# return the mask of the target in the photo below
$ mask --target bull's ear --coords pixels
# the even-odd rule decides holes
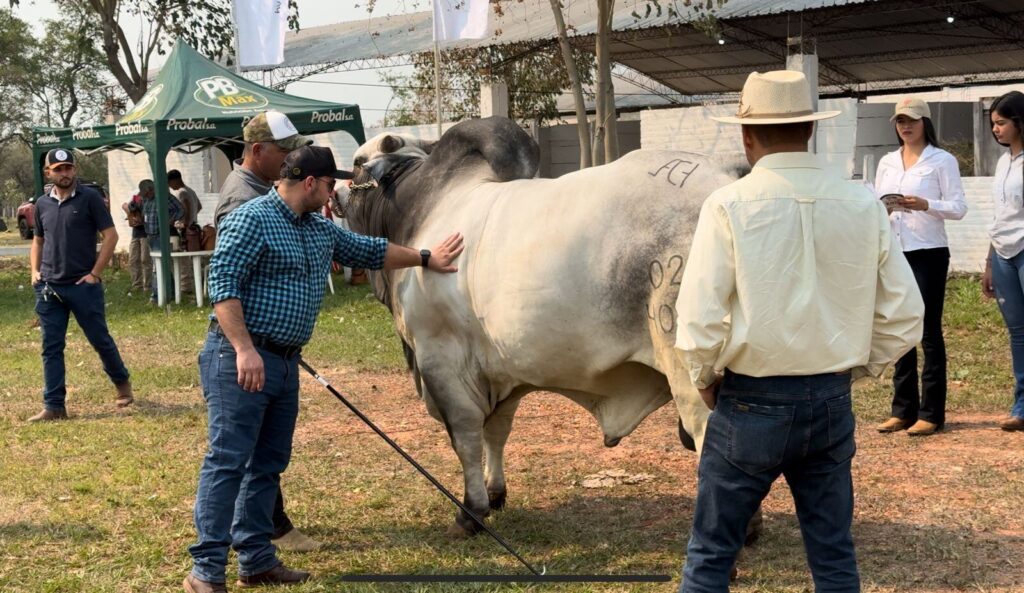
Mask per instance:
[[[425,153],[430,154],[437,143],[437,141],[433,141],[429,142],[425,142],[422,144],[422,148]]]
[[[393,166],[392,159],[376,158],[377,159],[370,160],[362,164],[362,169],[368,173],[375,181],[380,182],[387,173]]]
[[[379,146],[382,153],[391,153],[395,152],[404,146],[404,140],[398,136],[386,135],[380,142]]]

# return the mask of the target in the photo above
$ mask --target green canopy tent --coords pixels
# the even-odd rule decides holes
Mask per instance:
[[[297,97],[259,85],[226,69],[202,56],[187,44],[178,40],[166,63],[141,100],[116,123],[70,128],[33,128],[34,175],[37,195],[42,192],[45,153],[55,147],[68,148],[86,154],[117,150],[148,153],[158,202],[160,228],[169,228],[168,211],[168,187],[166,181],[166,158],[170,150],[192,153],[211,147],[220,148],[231,161],[241,155],[243,145],[241,136],[244,125],[257,114],[270,108],[285,113],[302,135],[342,130],[348,133],[360,144],[366,141],[358,106],[325,102]],[[169,233],[161,233],[161,269],[168,286],[171,272]]]

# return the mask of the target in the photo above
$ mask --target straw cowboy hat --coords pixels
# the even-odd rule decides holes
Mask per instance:
[[[713,120],[723,123],[751,125],[773,125],[823,120],[840,115],[840,111],[814,112],[812,108],[810,88],[804,74],[796,71],[783,70],[763,73],[754,72],[750,74],[744,85],[736,116],[712,117]]]

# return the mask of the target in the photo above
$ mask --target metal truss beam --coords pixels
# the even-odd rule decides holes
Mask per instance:
[[[338,62],[334,62],[325,64],[279,68],[272,70],[273,76],[279,80],[272,85],[274,89],[283,90],[287,85],[318,74],[341,72],[349,72],[406,66],[413,64],[412,55],[396,56]]]
[[[727,43],[731,40],[771,56],[777,61],[774,67],[778,67],[778,62],[785,63],[787,55],[785,46],[777,41],[755,30],[735,24],[726,28],[722,36],[727,39]],[[832,65],[826,60],[822,60],[819,55],[818,65],[820,73],[829,83],[839,85],[851,85],[859,83],[860,79],[852,74],[838,67]],[[749,66],[745,71],[750,71]]]
[[[973,4],[966,6],[956,14],[957,21],[961,18],[960,14],[963,14],[966,20],[974,21],[988,32],[992,33],[1002,40],[1012,43],[1019,49],[1024,48],[1024,22],[1019,18],[1024,12],[1000,13],[985,6]]]
[[[831,63],[839,65],[855,65],[876,62],[882,59],[898,58],[902,61],[920,59],[937,58],[967,55],[977,52],[1011,52],[1020,50],[1014,43],[980,43],[976,44],[949,46],[912,50],[904,50],[883,54],[872,53],[843,56],[830,59]]]
[[[677,105],[692,103],[694,101],[688,96],[680,93],[656,80],[651,77],[623,64],[615,64],[612,71],[612,76],[630,83],[642,89]]]

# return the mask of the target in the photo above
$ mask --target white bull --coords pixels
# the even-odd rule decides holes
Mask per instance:
[[[391,310],[429,413],[445,424],[464,471],[466,506],[481,516],[505,504],[503,451],[519,401],[530,391],[559,392],[587,409],[599,422],[608,447],[632,432],[647,415],[674,398],[682,426],[700,450],[708,413],[674,350],[678,286],[701,204],[709,193],[733,179],[701,155],[672,151],[633,151],[611,164],[550,179],[532,179],[537,163],[537,144],[507,119],[463,121],[426,152],[395,136],[377,136],[356,152],[356,178],[346,208],[352,229],[410,246],[429,247],[456,230],[464,233],[466,247],[454,275],[441,275],[410,268],[374,277],[377,294]],[[470,534],[478,528],[459,512],[456,525]]]

